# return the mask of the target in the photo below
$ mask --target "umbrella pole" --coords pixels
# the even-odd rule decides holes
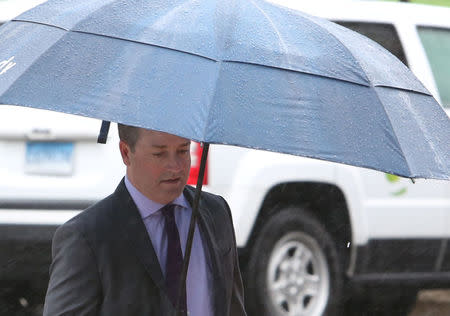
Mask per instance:
[[[206,163],[209,147],[209,143],[203,143],[203,147],[200,166],[199,173],[197,181],[196,190],[193,202],[192,208],[192,212],[186,246],[183,263],[183,268],[178,291],[176,307],[175,312],[175,316],[180,316],[181,314],[179,308],[182,291],[186,291],[186,280],[190,257],[194,234],[196,222],[198,215],[198,208],[203,182]]]

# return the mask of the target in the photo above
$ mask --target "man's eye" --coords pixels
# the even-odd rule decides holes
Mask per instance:
[[[189,150],[180,150],[181,155],[182,154],[185,154],[189,152]]]
[[[153,153],[153,156],[158,157],[162,157],[163,155],[163,153]]]

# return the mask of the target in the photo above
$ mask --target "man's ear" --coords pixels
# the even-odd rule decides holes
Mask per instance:
[[[122,140],[120,140],[119,145],[119,149],[122,157],[123,163],[127,166],[131,165],[130,164],[130,152],[131,152],[130,148],[128,144]]]

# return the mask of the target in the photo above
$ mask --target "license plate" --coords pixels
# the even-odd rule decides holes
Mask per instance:
[[[73,168],[73,160],[74,144],[69,142],[28,142],[26,145],[25,170],[26,173],[42,175],[68,175],[72,174]]]

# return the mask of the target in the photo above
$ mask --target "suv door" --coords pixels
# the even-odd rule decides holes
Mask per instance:
[[[359,258],[356,273],[401,273],[430,272],[435,271],[437,262],[441,260],[443,247],[445,242],[442,237],[448,231],[445,223],[446,213],[450,211],[448,195],[450,187],[447,181],[417,180],[414,185],[411,180],[370,170],[361,169],[362,191],[364,195],[364,201],[369,235],[369,239],[365,255]],[[355,22],[337,22],[372,39],[388,50],[406,65],[408,65],[400,38],[394,25],[381,23]]]
[[[425,51],[432,72],[434,77],[436,86],[438,91],[441,103],[447,113],[450,114],[450,62],[449,58],[450,54],[450,29],[425,26],[418,26],[417,31]],[[445,231],[444,235],[448,238],[444,240],[444,245],[446,249],[445,253],[439,257],[437,264],[437,269],[448,272],[450,269],[450,245],[447,243],[450,236],[450,186],[448,184],[440,188],[443,198],[442,203],[445,215]]]

